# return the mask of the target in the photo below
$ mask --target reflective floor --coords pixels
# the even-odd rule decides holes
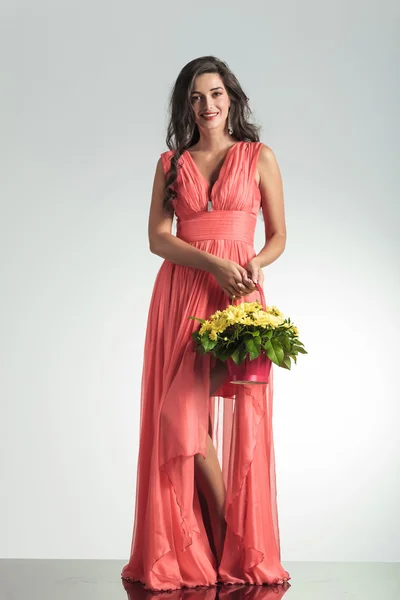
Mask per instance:
[[[140,584],[123,584],[119,574],[125,562],[117,560],[10,560],[2,559],[0,563],[0,600],[148,600],[153,597],[174,600],[212,600],[219,598],[234,600],[278,600],[282,598],[294,600],[400,600],[400,563],[338,563],[284,562],[285,569],[289,571],[291,578],[289,586],[218,586],[210,588],[182,589],[177,591],[152,594],[144,589]]]

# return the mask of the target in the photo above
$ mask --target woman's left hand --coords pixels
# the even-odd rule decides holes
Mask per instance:
[[[257,281],[262,288],[264,280],[264,274],[257,257],[253,257],[244,267],[248,274],[248,279],[243,278],[242,283],[243,287],[241,295],[242,296],[248,295],[256,289],[256,283]]]
[[[248,273],[251,280],[256,284],[258,282],[262,287],[264,280],[264,274],[262,269],[258,258],[254,257],[244,267]]]

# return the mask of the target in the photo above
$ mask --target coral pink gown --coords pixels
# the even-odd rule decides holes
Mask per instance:
[[[141,387],[140,430],[135,513],[130,558],[120,574],[128,582],[141,582],[148,590],[166,590],[198,586],[213,586],[219,583],[278,584],[290,579],[289,573],[281,566],[272,417],[273,399],[273,367],[268,384],[236,385],[226,379],[214,396],[210,396],[210,369],[216,362],[209,354],[202,356],[195,351],[191,333],[199,327],[199,322],[187,318],[192,315],[205,318],[218,309],[224,309],[231,301],[208,272],[164,260],[157,274],[148,313]],[[240,141],[229,147],[217,180],[211,190],[188,150],[180,158],[173,203],[177,221],[177,236],[198,249],[235,261],[244,267],[255,254],[254,233],[262,197],[255,178],[257,161],[263,143]],[[227,528],[222,559],[218,568],[210,545],[194,475],[194,454],[205,455],[210,418],[212,439],[220,460],[226,492],[225,516]],[[168,171],[173,150],[161,154],[164,173]],[[265,296],[257,290],[238,301],[260,299],[265,306]],[[212,201],[212,210],[208,209],[209,196]]]

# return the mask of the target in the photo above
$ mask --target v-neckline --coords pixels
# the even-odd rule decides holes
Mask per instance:
[[[186,149],[183,153],[189,154],[191,162],[200,178],[205,185],[207,189],[207,199],[209,202],[212,198],[213,192],[215,188],[220,181],[228,161],[233,149],[237,146],[243,142],[243,140],[238,140],[240,141],[234,143],[228,150],[225,155],[222,165],[219,171],[218,176],[213,185],[211,186],[205,177],[200,171],[190,152]]]

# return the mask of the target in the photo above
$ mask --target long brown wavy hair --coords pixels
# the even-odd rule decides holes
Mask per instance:
[[[193,145],[198,141],[200,136],[191,104],[191,93],[195,79],[199,75],[206,73],[218,73],[223,82],[231,101],[230,110],[230,120],[233,131],[232,136],[239,141],[259,141],[260,126],[250,122],[251,111],[248,103],[249,99],[244,92],[237,79],[226,63],[213,56],[202,56],[191,61],[182,68],[172,89],[169,102],[169,120],[167,130],[166,143],[169,149],[174,151],[171,157],[171,166],[166,176],[163,204],[163,209],[167,215],[172,216],[173,212],[172,199],[177,195],[172,186],[176,179],[180,165],[178,161],[185,150]]]

